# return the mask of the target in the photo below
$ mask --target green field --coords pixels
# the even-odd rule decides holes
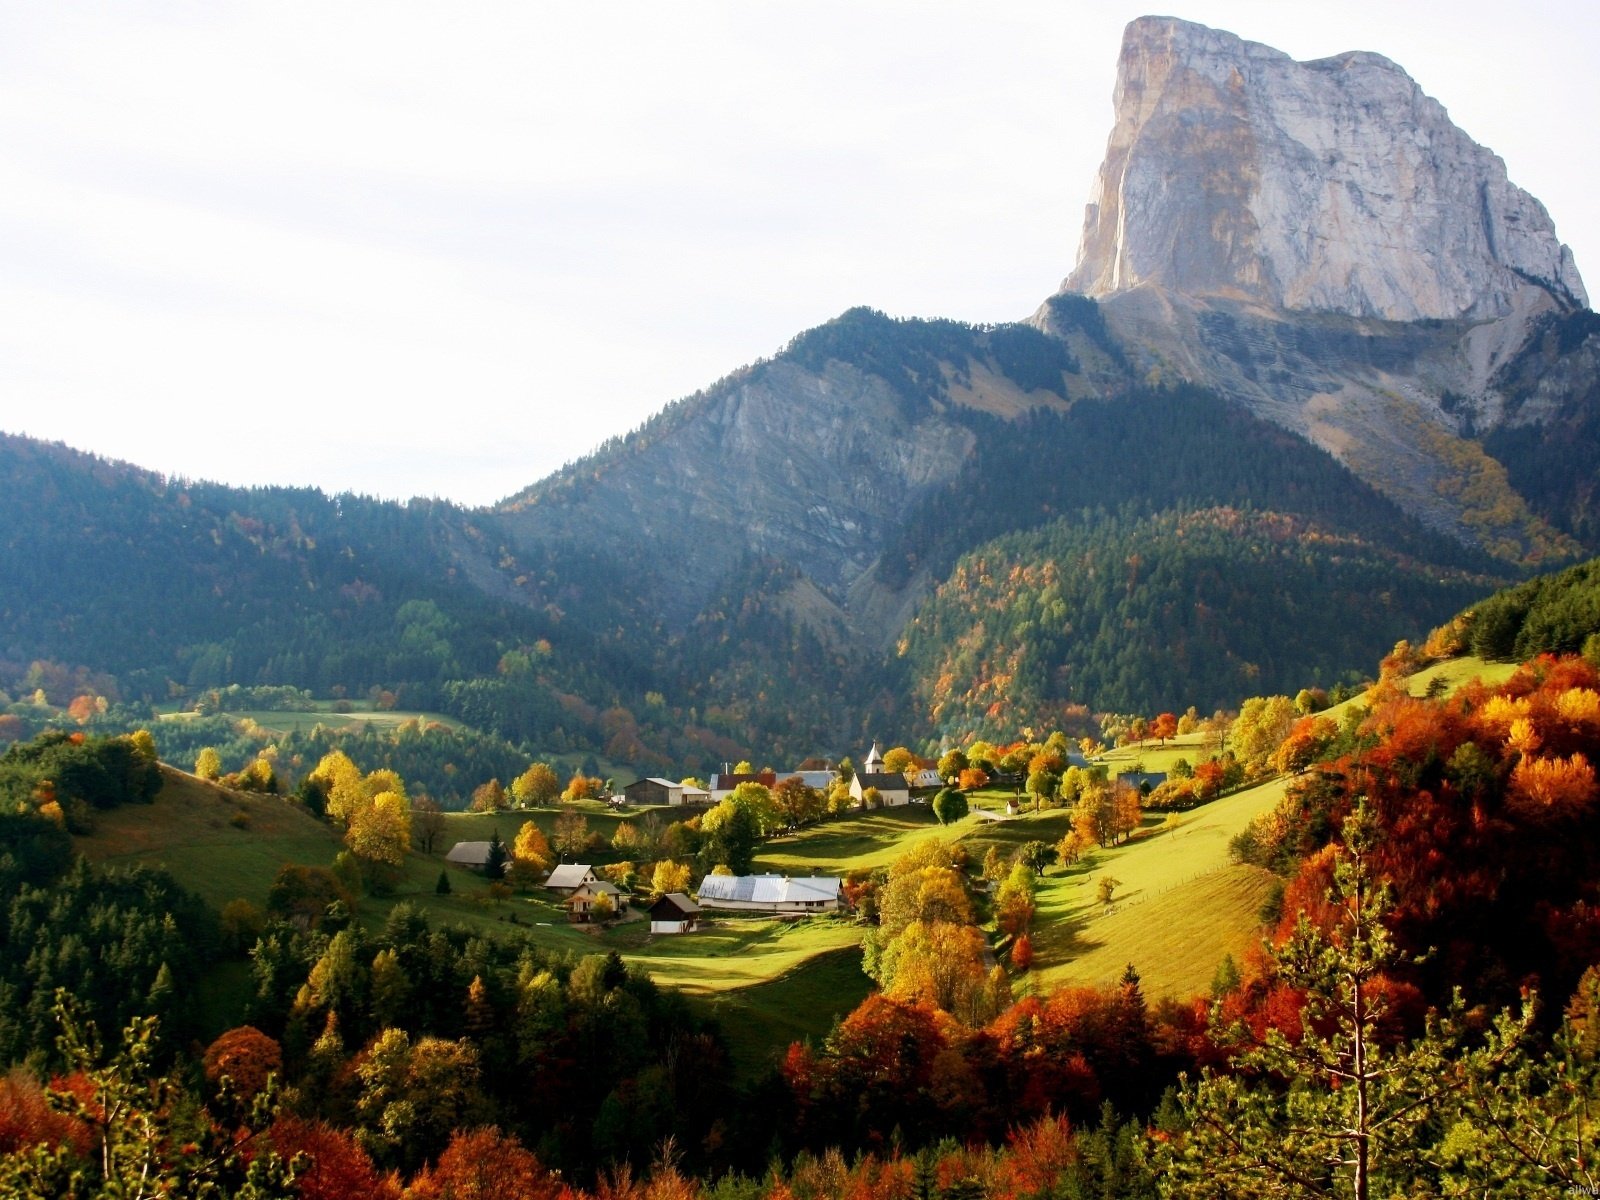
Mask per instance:
[[[343,846],[337,834],[281,797],[232,792],[164,767],[165,785],[151,805],[130,805],[96,814],[94,835],[75,839],[77,847],[89,859],[108,865],[142,864],[165,867],[216,908],[238,897],[261,906],[278,871],[285,863],[328,865]]]
[[[961,825],[943,832],[927,804],[913,804],[842,817],[764,842],[755,858],[756,871],[800,875],[842,876],[852,872],[888,866],[914,839],[934,833],[952,841]]]
[[[820,1037],[867,993],[869,982],[860,970],[860,928],[848,919],[715,918],[693,935],[652,937],[642,913],[604,930],[570,924],[560,903],[542,893],[495,899],[481,875],[444,865],[443,854],[458,841],[487,839],[494,830],[509,845],[526,819],[551,830],[555,809],[448,815],[435,855],[412,854],[391,896],[362,898],[359,919],[375,931],[396,902],[413,902],[435,925],[460,925],[487,936],[523,939],[548,952],[578,956],[614,950],[722,1021],[741,1071],[755,1071],[796,1037]],[[1105,983],[1135,961],[1150,995],[1186,996],[1206,988],[1223,953],[1239,954],[1255,936],[1256,913],[1270,881],[1265,873],[1229,864],[1226,843],[1251,817],[1277,801],[1282,781],[1220,800],[1165,823],[1153,818],[1130,844],[1097,852],[1070,870],[1052,869],[1039,883],[1035,971],[1025,985],[1044,990],[1067,983]],[[281,798],[234,793],[172,770],[156,803],[99,813],[96,833],[78,842],[88,856],[102,862],[165,864],[215,906],[241,896],[260,905],[283,863],[330,864],[342,845],[335,833]],[[848,815],[765,843],[756,859],[756,870],[840,876],[883,867],[928,835],[960,843],[975,867],[992,845],[1008,855],[1030,840],[1054,844],[1070,827],[1070,814],[1057,808],[989,822],[974,815],[941,829],[926,804]],[[683,814],[654,808],[621,814],[596,801],[580,805],[594,831],[610,836],[619,822],[655,813],[663,825]],[[1105,872],[1121,880],[1113,908],[1102,912],[1093,890]],[[974,807],[1003,811],[1009,793],[988,790],[973,796]],[[218,978],[219,999],[237,989],[238,980]],[[451,880],[450,894],[435,893],[441,871]],[[1151,750],[1137,753],[1151,770]]]
[[[1491,686],[1505,683],[1519,668],[1520,664],[1509,662],[1492,662],[1471,656],[1446,660],[1418,672],[1407,679],[1408,692],[1413,695],[1424,695],[1433,679],[1444,679],[1448,694],[1476,678]]]
[[[1250,944],[1255,936],[1258,908],[1271,882],[1266,873],[1231,864],[1227,844],[1255,815],[1276,805],[1286,783],[1280,779],[1224,798],[1175,818],[1174,822],[1150,821],[1136,838],[1118,848],[1096,850],[1071,869],[1052,868],[1040,882],[1035,942],[1037,984],[1046,990],[1064,984],[1101,983],[1115,978],[1130,960],[1138,967],[1148,994],[1184,997],[1206,989],[1222,956]],[[1112,907],[1104,910],[1096,898],[1097,881],[1108,874],[1119,881]]]
[[[350,712],[334,712],[334,701],[328,701],[312,709],[298,710],[229,710],[215,714],[233,720],[251,720],[264,729],[279,735],[295,732],[306,733],[318,725],[334,730],[350,730],[369,725],[389,729],[418,719],[424,723],[438,723],[452,729],[462,728],[460,721],[441,713],[414,711],[376,711],[367,704],[352,704]],[[177,721],[200,719],[200,714],[194,711],[178,711],[161,714],[161,721]]]

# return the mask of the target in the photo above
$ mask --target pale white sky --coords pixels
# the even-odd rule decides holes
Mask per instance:
[[[1559,232],[1600,287],[1600,234],[1593,127],[1600,110],[1600,5],[1591,0],[1190,1],[1165,9],[1118,1],[717,0],[260,2],[13,0],[0,10],[0,430],[45,437],[174,475],[492,503],[853,304],[901,315],[999,322],[1028,315],[1072,268],[1083,210],[1109,130],[1116,55],[1127,20],[1157,10],[1223,28],[1305,59],[1365,48],[1393,57],[1550,210]]]

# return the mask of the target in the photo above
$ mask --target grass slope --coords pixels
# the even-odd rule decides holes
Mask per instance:
[[[343,845],[335,832],[280,797],[233,792],[163,765],[164,786],[151,805],[130,805],[96,814],[93,834],[75,839],[76,848],[91,860],[106,865],[149,865],[163,867],[216,908],[240,897],[262,906],[274,878],[285,863],[328,865]]]
[[[1272,807],[1282,795],[1286,781],[1279,779],[1225,798],[1180,816],[1172,824],[1150,821],[1141,836],[1120,847],[1097,851],[1068,870],[1053,870],[1040,880],[1034,947],[1036,952],[1035,985],[1044,991],[1067,984],[1102,984],[1116,980],[1130,960],[1139,969],[1147,994],[1183,998],[1206,989],[1223,955],[1247,948],[1256,937],[1257,911],[1272,881],[1269,873],[1232,864],[1227,844],[1255,815]],[[1119,881],[1113,905],[1105,909],[1096,898],[1098,880],[1107,874]]]
[[[920,836],[940,833],[940,827],[927,804],[915,804],[876,810],[834,820],[765,842],[755,857],[755,871],[797,875],[842,876],[851,872],[886,867]]]

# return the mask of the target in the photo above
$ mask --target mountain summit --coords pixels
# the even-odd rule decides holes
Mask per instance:
[[[1582,279],[1543,205],[1508,180],[1504,161],[1463,133],[1399,66],[1377,53],[1352,52],[1307,63],[1226,32],[1167,17],[1142,17],[1126,27],[1114,96],[1115,121],[1083,230],[1078,262],[1063,289],[1098,297],[1153,284],[1190,297],[1221,297],[1271,306],[1398,321],[1501,318],[1531,308],[1576,309],[1588,305]]]

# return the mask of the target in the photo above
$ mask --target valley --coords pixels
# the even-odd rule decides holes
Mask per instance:
[[[990,325],[849,308],[493,506],[224,486],[0,432],[0,1065],[0,1195],[236,1196],[253,1200],[779,1200],[1577,1194],[1600,1186],[1589,1160],[1600,1088],[1600,731],[1600,322],[1550,216],[1394,62],[1368,51],[1308,62],[1178,18],[1143,17],[1126,27],[1107,149],[1071,275],[1024,320]]]

